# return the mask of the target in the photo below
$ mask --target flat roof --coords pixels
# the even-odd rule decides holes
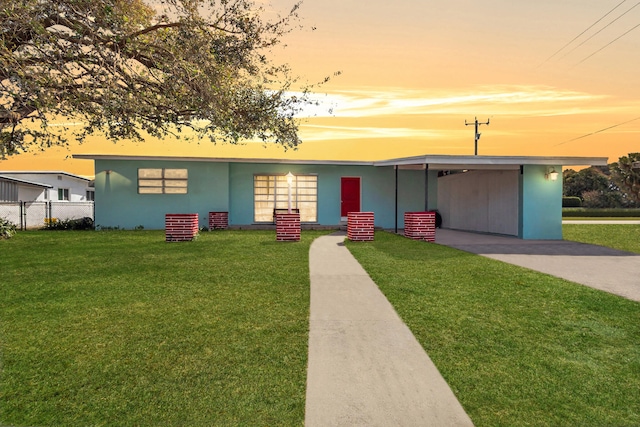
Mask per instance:
[[[536,165],[587,166],[607,166],[608,157],[575,157],[553,156],[493,156],[425,155],[375,161],[310,160],[279,159],[233,158],[199,157],[159,156],[106,155],[82,154],[74,154],[73,158],[78,159],[101,160],[151,160],[205,162],[255,163],[338,165],[384,166],[416,167],[428,165],[430,169],[446,170],[451,169],[517,169],[521,165]]]

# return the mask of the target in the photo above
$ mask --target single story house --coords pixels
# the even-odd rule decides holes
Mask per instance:
[[[376,161],[343,161],[141,156],[82,154],[73,158],[94,160],[96,197],[95,223],[104,227],[164,229],[165,213],[198,213],[201,226],[207,226],[208,212],[228,212],[229,226],[236,227],[272,224],[274,209],[288,209],[289,199],[293,209],[298,209],[303,225],[338,226],[346,220],[347,213],[353,211],[375,212],[375,226],[387,229],[403,228],[404,213],[437,209],[442,217],[444,228],[516,236],[523,239],[562,239],[562,166],[607,165],[607,157],[555,157],[427,155]],[[290,172],[293,176],[289,185],[287,177]]]
[[[13,179],[16,184],[11,194],[11,198],[8,198],[4,201],[62,201],[77,202],[94,201],[94,194],[93,183],[91,179],[63,171],[0,171],[0,175],[7,180]]]

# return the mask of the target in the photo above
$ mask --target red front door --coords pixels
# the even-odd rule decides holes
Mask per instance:
[[[360,177],[341,177],[341,216],[346,217],[349,212],[358,212],[361,210],[360,205]]]

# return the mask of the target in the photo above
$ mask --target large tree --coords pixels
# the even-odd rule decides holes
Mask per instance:
[[[303,89],[302,95],[292,96],[290,91],[295,80],[286,65],[275,64],[271,59],[271,51],[297,23],[298,3],[286,16],[264,20],[264,11],[250,0],[136,0],[0,0],[0,158],[36,147],[42,147],[66,142],[65,135],[51,131],[50,120],[81,123],[77,138],[99,131],[112,141],[125,138],[142,139],[145,133],[158,137],[176,134],[187,128],[194,129],[196,135],[234,143],[247,138],[255,138],[293,148],[299,144],[296,114],[308,100]]]

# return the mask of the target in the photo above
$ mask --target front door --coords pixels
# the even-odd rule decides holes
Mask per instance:
[[[349,212],[358,212],[361,210],[360,205],[360,177],[341,177],[341,216],[346,217]]]

